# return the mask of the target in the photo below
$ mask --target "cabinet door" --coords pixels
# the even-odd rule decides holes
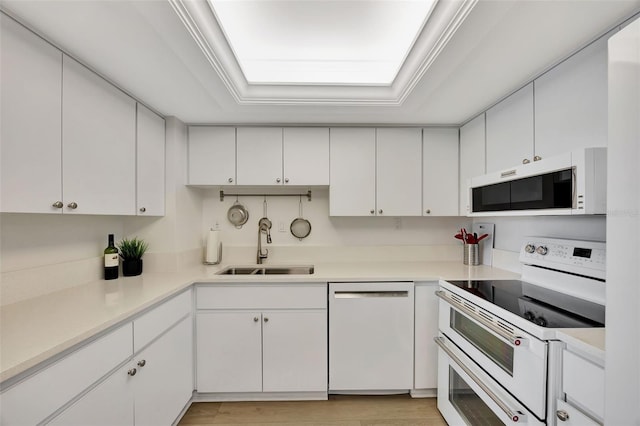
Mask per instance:
[[[283,148],[284,158],[283,162],[284,172],[284,183],[291,185],[329,185],[329,128],[284,128],[283,133]]]
[[[330,135],[330,216],[370,216],[375,215],[376,199],[376,157],[375,128],[331,128]]]
[[[0,120],[1,124],[0,162],[0,212],[61,213],[63,209],[54,207],[54,203],[62,201],[61,142],[62,71],[62,53],[2,13],[0,17],[1,44],[0,55]]]
[[[414,372],[414,389],[435,389],[437,386],[437,366],[438,348],[434,340],[438,333],[438,299],[434,292],[438,289],[437,283],[416,284],[415,291],[415,330],[414,357],[415,361]]]
[[[424,216],[457,216],[459,211],[458,204],[458,196],[459,186],[458,182],[459,140],[459,130],[455,128],[425,128],[423,132],[423,162],[422,166],[423,180],[423,190],[422,195]]]
[[[138,215],[147,216],[163,216],[165,212],[165,120],[141,104],[137,104],[137,206],[136,211]]]
[[[262,392],[261,318],[261,314],[257,312],[237,311],[206,311],[197,313],[196,326],[197,349],[196,354],[196,383],[198,392]]]
[[[526,160],[533,161],[534,140],[533,113],[533,84],[532,82],[493,107],[486,112],[486,156],[487,173],[501,170],[521,164]]]
[[[392,216],[422,216],[422,130],[417,128],[382,128],[376,130],[376,183],[377,187],[376,196],[377,215]]]
[[[460,198],[459,202],[460,216],[467,216],[470,212],[470,179],[474,177],[482,175],[486,173],[485,166],[485,114],[481,114],[460,128],[460,149],[459,172],[459,181],[460,187],[459,192]]]
[[[283,171],[282,166],[283,162],[282,149],[282,128],[261,127],[249,128],[243,128],[241,127],[237,129],[237,180],[238,185],[281,185],[283,182]]]
[[[134,358],[134,366],[138,371],[135,377],[134,385],[135,401],[135,426],[142,426],[168,425],[173,424],[177,417],[191,398],[193,389],[193,369],[192,340],[193,336],[192,317],[188,316]]]
[[[135,215],[136,193],[135,101],[107,82],[74,60],[65,55],[63,59],[63,109],[62,114],[63,156],[63,195],[65,206],[64,213],[91,214]],[[75,202],[77,207],[68,207]]]
[[[535,81],[535,154],[544,158],[587,147],[607,146],[608,132],[607,95],[608,91],[607,68],[607,35],[592,44],[549,71]]]
[[[235,185],[236,181],[236,129],[232,127],[189,126],[188,131],[188,183],[192,185]]]
[[[280,392],[327,391],[327,310],[309,311],[268,311],[263,313],[263,392]]]
[[[63,426],[108,426],[119,425],[123,426],[134,425],[134,399],[132,384],[138,377],[127,374],[132,365],[127,364],[114,372],[103,381],[47,424]]]

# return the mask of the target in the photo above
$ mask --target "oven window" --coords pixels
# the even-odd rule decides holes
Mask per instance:
[[[468,425],[505,425],[495,414],[469,386],[453,368],[449,366],[449,400],[459,414]]]
[[[497,337],[476,323],[454,309],[450,309],[450,327],[463,337],[479,350],[492,360],[510,375],[513,376],[514,348]]]

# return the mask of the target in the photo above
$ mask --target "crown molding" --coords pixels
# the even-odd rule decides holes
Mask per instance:
[[[240,105],[287,105],[362,106],[398,106],[402,104],[421,80],[476,4],[478,0],[454,0],[438,1],[422,30],[416,39],[396,77],[391,85],[356,85],[292,84],[288,85],[276,84],[249,84],[244,75],[207,0],[168,0],[172,7],[212,67],[235,100]]]

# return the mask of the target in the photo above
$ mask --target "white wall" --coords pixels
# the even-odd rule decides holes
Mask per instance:
[[[471,222],[468,218],[454,217],[329,217],[329,204],[328,189],[312,189],[312,202],[302,197],[303,216],[311,222],[312,230],[310,236],[300,241],[290,234],[289,227],[293,219],[299,216],[299,197],[267,197],[267,213],[273,224],[271,232],[273,242],[271,246],[287,246],[298,247],[323,246],[345,247],[362,246],[387,246],[391,245],[412,246],[455,245],[459,242],[452,237],[461,226],[469,227]],[[209,229],[217,225],[221,232],[221,241],[227,246],[257,247],[257,223],[263,215],[263,197],[239,197],[239,201],[249,210],[249,221],[240,229],[236,229],[227,219],[227,211],[235,201],[235,197],[226,197],[221,203],[218,189],[202,190],[203,199],[202,236]],[[231,193],[236,192],[228,187],[224,192]],[[253,192],[263,193],[269,190],[261,189]],[[290,188],[286,189],[291,193],[300,193]],[[305,193],[307,188],[303,188],[301,193]]]
[[[640,19],[633,23],[609,40],[609,137],[608,160],[610,165],[608,169],[607,278],[606,348],[605,425],[640,425],[640,412],[637,407],[640,400],[640,258],[640,185],[638,170],[640,158]]]

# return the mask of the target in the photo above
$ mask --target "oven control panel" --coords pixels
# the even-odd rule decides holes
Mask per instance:
[[[520,253],[520,262],[526,264],[532,264],[547,267],[554,269],[565,269],[571,272],[571,269],[578,268],[582,268],[590,270],[595,270],[604,272],[606,269],[606,243],[602,242],[559,239],[535,237],[526,237]]]

